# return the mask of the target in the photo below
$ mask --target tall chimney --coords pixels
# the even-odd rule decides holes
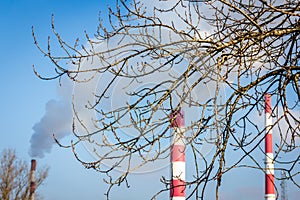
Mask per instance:
[[[265,123],[266,127],[265,146],[265,196],[265,200],[275,200],[276,198],[275,194],[274,181],[274,158],[273,154],[272,137],[272,125],[273,127],[272,118],[271,95],[270,94],[266,94],[265,97]]]
[[[30,180],[29,178],[30,183],[29,200],[34,200],[34,196],[36,187],[35,178],[36,162],[35,158],[34,160],[33,158],[31,161],[30,177]]]
[[[171,156],[171,178],[170,195],[170,199],[173,200],[185,200],[185,132],[184,115],[183,111],[179,110],[178,112],[174,112],[170,115],[171,127],[172,127],[174,132],[173,135],[172,139]]]

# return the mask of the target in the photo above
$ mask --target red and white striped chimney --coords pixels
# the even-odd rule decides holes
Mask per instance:
[[[30,183],[29,200],[34,200],[36,186],[35,179],[36,164],[36,160],[34,159],[32,159],[31,162],[30,177],[29,179]]]
[[[181,111],[174,112],[170,115],[171,127],[172,127],[174,132],[173,135],[172,139],[171,156],[171,174],[172,180],[171,178],[170,196],[171,200],[185,200],[185,132],[184,115],[183,111],[179,110]]]
[[[265,97],[265,123],[266,127],[265,148],[265,195],[265,199],[268,200],[275,200],[276,198],[275,194],[274,177],[274,161],[272,141],[272,125],[273,127],[272,118],[271,95],[270,94],[266,94]]]

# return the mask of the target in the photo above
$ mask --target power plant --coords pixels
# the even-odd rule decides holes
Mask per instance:
[[[185,200],[185,147],[185,130],[184,113],[181,109],[180,111],[174,112],[170,115],[171,128],[173,128],[173,132],[171,152],[171,177],[170,198],[173,200]],[[265,129],[266,133],[265,138],[265,200],[275,200],[276,198],[275,192],[274,171],[274,163],[272,130],[273,126],[272,117],[271,94],[267,94],[264,96],[265,104]]]
[[[170,194],[170,200],[185,200],[186,192],[186,166],[185,153],[186,147],[185,130],[186,132],[185,123],[184,112],[180,109],[179,111],[175,111],[169,116],[170,120],[170,126],[172,129],[172,134],[171,141],[172,143],[170,151],[171,167]],[[265,200],[276,200],[275,188],[274,175],[274,163],[272,130],[273,126],[272,117],[271,94],[265,94],[264,98],[265,108],[265,164]],[[35,194],[36,185],[35,178],[36,165],[36,160],[32,158],[31,162],[30,175],[29,179],[30,185],[29,196],[29,200],[34,200]],[[286,183],[285,184],[286,176],[285,171],[282,171],[281,194],[281,200],[287,200]]]

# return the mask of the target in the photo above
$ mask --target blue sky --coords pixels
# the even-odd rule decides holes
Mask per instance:
[[[96,31],[99,11],[106,8],[109,1],[74,1],[44,0],[7,0],[1,1],[0,12],[0,21],[1,29],[0,33],[1,43],[0,51],[2,76],[0,86],[1,96],[0,100],[1,110],[1,118],[0,123],[1,129],[0,150],[7,148],[15,148],[19,157],[30,162],[30,156],[28,155],[29,143],[30,138],[33,132],[32,127],[43,115],[45,111],[45,104],[51,99],[57,99],[56,91],[57,81],[41,81],[34,74],[32,68],[33,64],[42,71],[47,68],[48,62],[37,50],[33,43],[31,32],[31,26],[34,26],[41,43],[45,42],[47,38],[51,33],[51,15],[55,14],[57,29],[62,32],[65,39],[73,39],[78,35],[83,37],[83,30],[87,30],[90,34]],[[65,151],[55,146],[51,153],[44,158],[38,160],[38,166],[43,166],[48,165],[50,168],[49,176],[43,188],[42,186],[40,192],[45,198],[45,200],[80,199],[102,199],[102,196],[105,191],[104,186],[101,182],[102,178],[92,171],[85,170],[78,162],[76,162],[70,151]]]
[[[35,123],[39,121],[45,112],[45,105],[49,100],[58,98],[57,89],[57,81],[42,81],[35,76],[32,69],[33,63],[41,73],[51,73],[51,67],[48,62],[38,51],[34,44],[30,29],[33,25],[41,45],[45,45],[48,35],[51,35],[51,14],[55,16],[56,28],[67,41],[74,41],[76,37],[84,37],[84,30],[93,35],[97,28],[99,10],[105,16],[106,5],[114,1],[104,0],[92,0],[86,1],[72,0],[6,0],[1,2],[0,11],[0,24],[1,28],[0,35],[1,40],[0,55],[2,76],[0,80],[0,87],[1,95],[0,102],[1,116],[0,125],[1,129],[0,150],[7,148],[15,148],[19,157],[29,162],[31,158],[28,154],[30,144],[29,141],[33,132],[32,128]],[[44,186],[39,190],[46,200],[55,200],[70,199],[74,200],[89,199],[104,199],[105,186],[100,175],[93,171],[84,169],[75,159],[71,151],[54,146],[51,152],[43,158],[38,160],[38,166],[50,166],[49,176]],[[163,185],[159,183],[160,176],[168,173],[168,169],[164,168],[158,172],[154,172],[147,175],[133,175],[130,190],[121,187],[113,189],[112,200],[127,199],[144,199]],[[235,187],[225,187],[234,183],[240,183],[245,181],[238,173],[229,178],[224,179],[223,199],[241,199],[236,191],[251,191],[254,196],[263,196],[263,174],[250,175],[248,185]],[[243,174],[250,174],[252,170],[244,170]],[[255,179],[262,179],[257,186]],[[167,196],[161,196],[161,199],[167,199]]]
[[[73,41],[78,37],[84,37],[84,30],[91,34],[95,33],[97,29],[99,10],[104,17],[108,3],[113,1],[106,0],[88,0],[90,1],[68,0],[7,0],[1,1],[0,12],[0,23],[1,29],[0,34],[1,42],[0,53],[2,77],[0,87],[1,95],[0,102],[1,116],[0,125],[1,127],[0,152],[5,148],[14,148],[21,159],[27,160],[29,164],[31,158],[28,153],[30,146],[30,139],[33,132],[32,128],[41,118],[45,113],[45,106],[48,101],[52,99],[58,99],[57,89],[58,81],[43,81],[37,78],[33,72],[32,65],[35,65],[38,70],[43,74],[48,74],[52,72],[48,60],[43,57],[35,47],[31,33],[31,27],[34,26],[36,34],[41,45],[46,45],[48,35],[51,35],[51,15],[54,14],[57,30],[61,33],[62,37],[68,41]],[[102,181],[104,177],[97,173],[91,170],[87,170],[76,161],[71,151],[62,149],[57,146],[53,146],[51,153],[46,154],[45,158],[37,159],[38,167],[49,166],[50,168],[49,175],[44,185],[39,188],[39,193],[43,196],[45,200],[64,200],[68,199],[77,200],[87,199],[91,200],[98,199],[105,199],[104,193],[106,192],[107,187]],[[145,182],[145,178],[140,175],[135,175],[131,185],[131,192],[124,187],[120,187],[113,189],[111,199],[141,199],[147,195],[153,194],[160,187],[159,180],[160,175],[153,180],[152,175],[147,177],[148,182]],[[148,188],[146,192],[143,188]]]

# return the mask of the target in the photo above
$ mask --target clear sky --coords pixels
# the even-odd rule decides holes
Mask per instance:
[[[92,0],[86,1],[70,0],[3,0],[0,6],[0,34],[1,42],[0,50],[1,70],[0,89],[1,93],[0,104],[1,116],[0,125],[1,129],[0,150],[7,148],[15,148],[19,157],[30,162],[31,158],[28,153],[30,145],[29,141],[33,133],[32,126],[39,121],[45,112],[45,105],[49,100],[58,98],[57,89],[57,81],[42,81],[35,76],[32,69],[33,64],[42,72],[48,73],[51,68],[48,61],[41,55],[35,46],[31,34],[31,27],[34,26],[36,33],[41,44],[45,45],[48,37],[51,33],[51,15],[54,14],[57,29],[66,40],[74,41],[76,37],[84,37],[84,29],[92,35],[97,29],[99,11],[103,12],[102,16],[105,16],[105,11],[108,4],[115,1],[103,0]],[[49,176],[44,185],[39,190],[46,200],[64,200],[68,199],[77,200],[87,199],[91,200],[105,199],[104,194],[106,187],[103,183],[103,177],[93,171],[84,169],[75,159],[70,150],[64,150],[54,145],[51,152],[43,158],[38,160],[38,166],[50,166]],[[131,189],[127,190],[122,187],[113,189],[112,200],[131,199],[143,199],[163,185],[158,182],[161,175],[168,173],[168,169],[165,168],[156,173],[151,173],[146,176],[138,175],[133,176]],[[246,187],[239,186],[237,191],[248,193],[251,200],[251,195],[263,197],[263,174],[249,175],[249,181],[261,178],[260,184],[257,185],[254,181]],[[224,193],[223,199],[241,199],[233,186]],[[241,176],[232,176],[231,180],[227,178],[223,183],[230,185],[234,179],[237,184],[245,181]],[[167,199],[167,195],[160,198]],[[252,172],[245,170],[246,174]]]

